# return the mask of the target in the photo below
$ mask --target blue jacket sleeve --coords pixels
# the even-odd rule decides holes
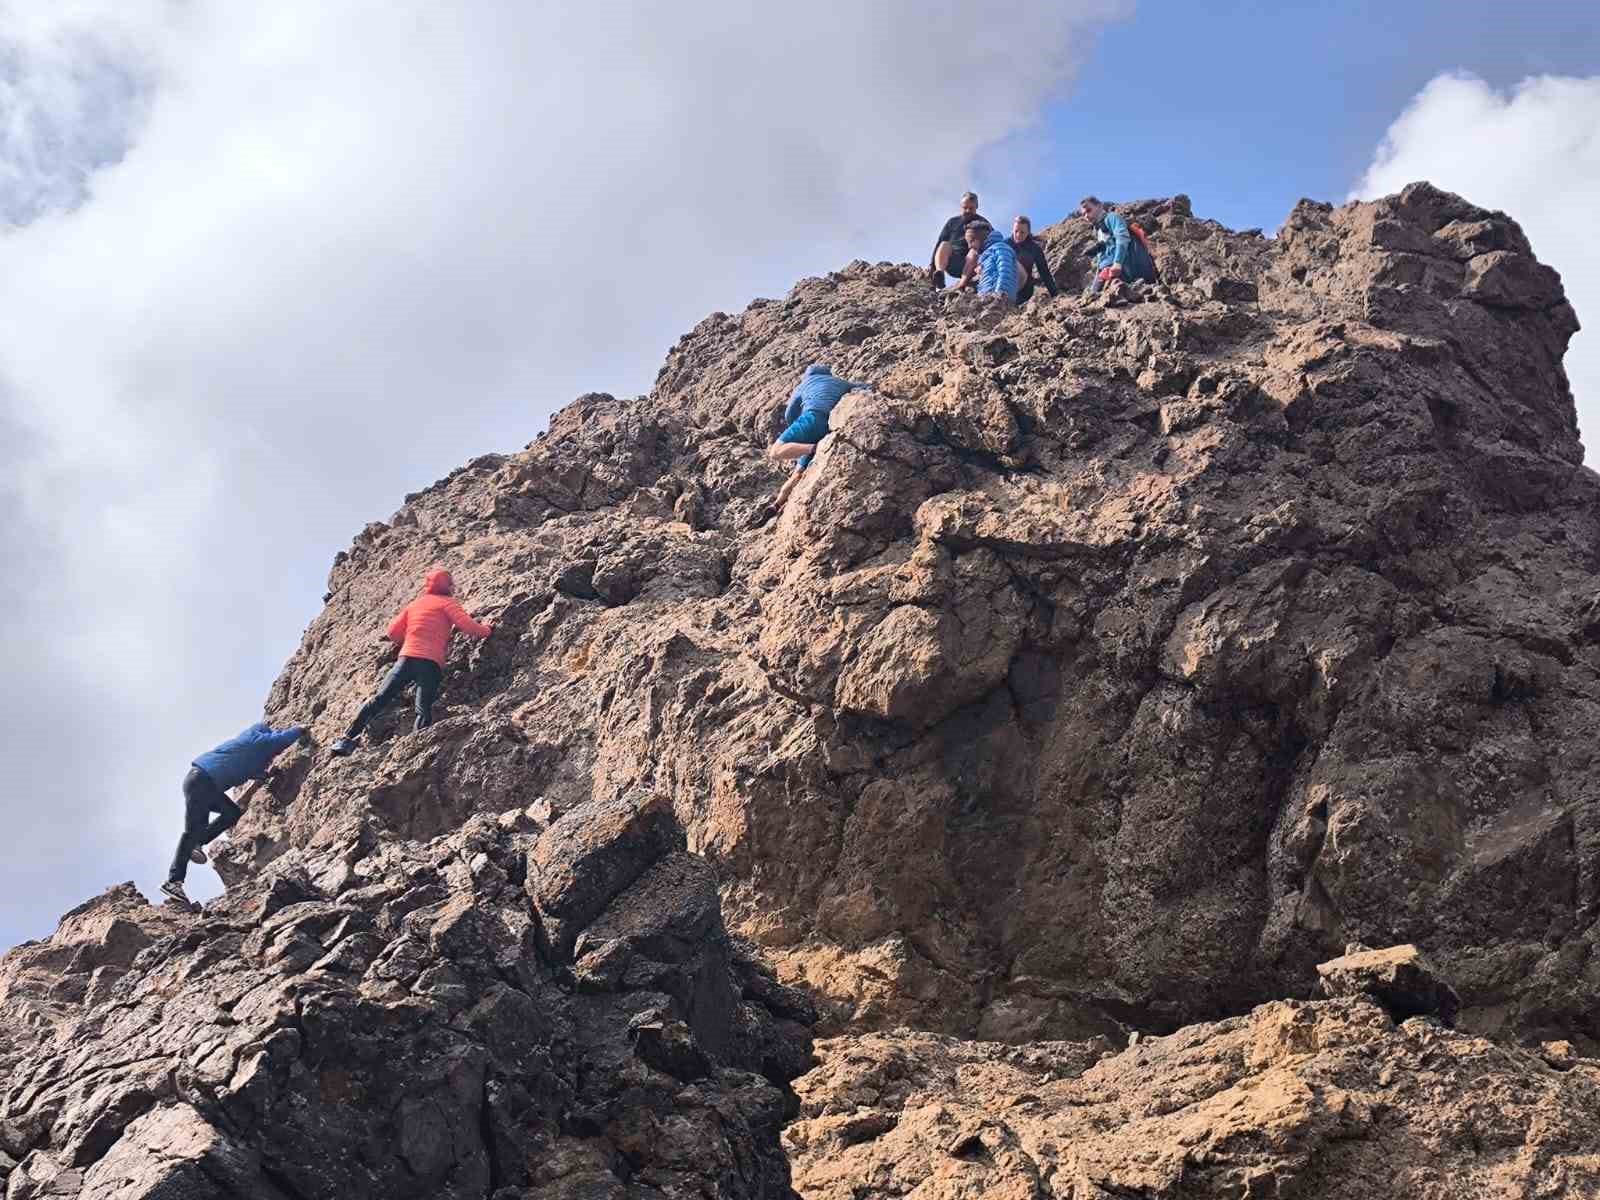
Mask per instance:
[[[255,773],[255,777],[261,777],[276,756],[299,739],[303,731],[302,726],[292,726],[280,731],[268,730],[258,739],[257,745],[263,757],[261,765]]]
[[[1129,265],[1129,258],[1132,236],[1125,219],[1115,213],[1106,213],[1104,224],[1113,239],[1113,244],[1108,250],[1105,266],[1116,265],[1122,267],[1126,273]]]
[[[796,388],[792,394],[785,411],[783,420],[786,428],[799,418],[803,403],[800,389]]]

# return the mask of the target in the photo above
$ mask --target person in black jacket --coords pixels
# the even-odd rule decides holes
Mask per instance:
[[[1023,278],[1017,299],[1018,305],[1025,302],[1034,294],[1035,282],[1042,283],[1052,298],[1058,294],[1059,289],[1050,269],[1043,246],[1032,236],[1030,219],[1024,215],[1019,215],[1014,220],[1011,237],[1013,246]]]
[[[960,213],[945,222],[935,243],[929,269],[929,284],[936,289],[942,287],[944,275],[957,282],[964,276],[969,250],[965,238],[965,227],[975,222],[987,222],[978,212],[979,199],[976,193],[970,191],[963,194],[960,203]]]

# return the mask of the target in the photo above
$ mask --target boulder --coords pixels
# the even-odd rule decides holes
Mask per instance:
[[[1321,993],[1329,997],[1369,996],[1397,1021],[1419,1016],[1437,1016],[1446,1026],[1454,1023],[1459,1007],[1458,996],[1416,946],[1410,944],[1375,950],[1361,950],[1317,965]]]

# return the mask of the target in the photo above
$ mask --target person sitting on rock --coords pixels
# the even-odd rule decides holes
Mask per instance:
[[[1012,245],[1018,261],[1022,282],[1017,295],[1017,304],[1026,303],[1035,292],[1035,281],[1042,284],[1052,297],[1058,294],[1058,286],[1050,269],[1043,246],[1032,236],[1030,219],[1024,215],[1018,215],[1014,220],[1011,237]]]
[[[977,295],[1003,297],[1014,304],[1017,298],[1021,277],[1017,256],[1012,243],[987,223],[979,221],[969,225],[965,232],[970,251],[966,268],[957,291],[974,285]]]
[[[183,887],[189,862],[204,863],[207,858],[202,848],[232,827],[239,820],[243,810],[225,792],[251,779],[266,779],[270,762],[290,745],[308,735],[301,725],[275,731],[265,722],[259,722],[195,759],[181,786],[185,801],[185,826],[161,892],[191,911],[197,907],[187,896]]]
[[[1089,196],[1080,201],[1080,211],[1104,243],[1105,248],[1095,265],[1097,270],[1091,290],[1096,295],[1104,289],[1118,290],[1114,285],[1138,282],[1156,282],[1157,272],[1153,259],[1141,238],[1136,237],[1123,217],[1111,211],[1097,197]]]
[[[968,249],[964,236],[964,228],[976,221],[987,221],[978,214],[978,194],[969,191],[963,194],[960,203],[960,213],[945,222],[935,243],[929,270],[930,285],[937,290],[947,276],[952,280],[960,280],[965,274]]]
[[[449,639],[454,628],[476,638],[488,638],[493,627],[475,621],[452,597],[453,581],[449,571],[436,567],[426,575],[423,593],[401,610],[387,629],[387,638],[401,644],[399,660],[375,696],[364,705],[343,737],[330,748],[333,754],[346,757],[356,749],[356,740],[369,722],[403,692],[408,685],[415,685],[415,731],[420,731],[432,723],[432,709],[439,692]]]
[[[781,508],[806,467],[810,464],[818,443],[829,431],[830,413],[841,398],[850,391],[862,389],[868,386],[835,377],[826,364],[812,364],[806,368],[799,385],[793,390],[784,415],[786,427],[767,451],[767,457],[774,462],[796,461],[795,470],[778,494],[777,505]]]

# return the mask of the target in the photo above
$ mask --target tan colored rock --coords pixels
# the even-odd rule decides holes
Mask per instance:
[[[1403,945],[1380,950],[1362,950],[1319,964],[1317,968],[1321,993],[1332,998],[1363,995],[1372,999],[1398,1020],[1419,1016],[1436,1016],[1447,1025],[1454,1023],[1460,1001],[1451,985],[1440,977],[1435,968],[1415,945]]]
[[[805,1200],[851,1200],[864,1194],[966,1198],[1223,1198],[1290,1195],[1308,1200],[1375,1200],[1392,1197],[1583,1197],[1600,1193],[1600,1082],[1581,1073],[1551,1073],[1535,1056],[1417,1021],[1396,1028],[1379,1008],[1363,999],[1314,1003],[1278,1002],[1240,1017],[1139,1041],[1118,1055],[1105,1052],[1102,1043],[1043,1043],[1009,1046],[906,1032],[845,1036],[818,1044],[819,1067],[797,1082],[802,1115],[785,1133],[797,1190]]]

